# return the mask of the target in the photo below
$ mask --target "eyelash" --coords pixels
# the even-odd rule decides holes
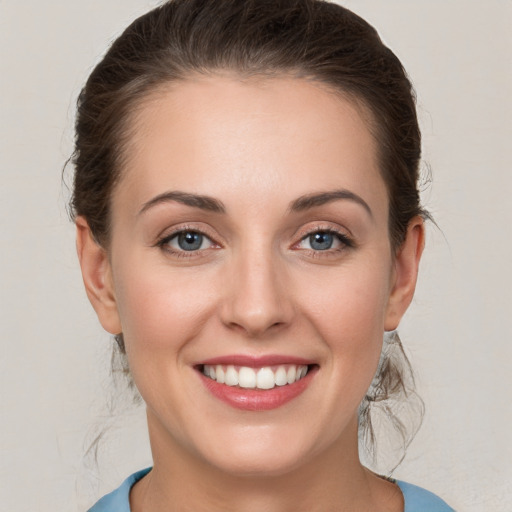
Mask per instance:
[[[340,243],[342,246],[334,249],[330,248],[325,250],[303,249],[306,251],[313,257],[319,258],[332,256],[336,254],[355,247],[356,245],[353,239],[343,232],[339,231],[331,226],[327,227],[317,226],[303,234],[298,242],[294,244],[294,248],[313,235],[320,233],[333,235]]]
[[[155,246],[177,258],[189,258],[194,257],[196,258],[202,256],[201,253],[207,249],[189,251],[183,250],[176,250],[170,247],[169,243],[181,234],[186,233],[194,233],[202,236],[209,240],[214,245],[212,246],[221,247],[210,236],[200,229],[184,226],[182,226],[171,233],[160,238],[155,245]]]
[[[318,258],[332,256],[332,255],[355,247],[353,239],[346,234],[331,227],[316,227],[302,235],[299,241],[292,246],[292,248],[296,247],[314,234],[321,233],[333,235],[342,245],[341,247],[322,250],[302,249],[308,252],[312,256]],[[181,234],[186,233],[193,233],[198,234],[208,239],[215,248],[221,247],[209,235],[202,230],[195,228],[184,226],[158,240],[155,246],[177,258],[181,258],[200,257],[202,252],[208,249],[201,249],[188,251],[184,250],[176,250],[168,246],[170,242]]]

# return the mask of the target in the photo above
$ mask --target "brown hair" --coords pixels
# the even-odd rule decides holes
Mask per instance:
[[[113,44],[91,74],[78,99],[75,151],[72,158],[75,168],[73,195],[71,202],[71,216],[84,215],[95,238],[103,246],[108,247],[110,224],[110,202],[113,190],[123,167],[124,150],[129,142],[129,117],[145,98],[160,85],[185,79],[193,73],[211,74],[228,70],[244,77],[255,75],[271,76],[284,74],[318,81],[362,104],[370,114],[369,126],[377,142],[380,169],[389,194],[389,230],[392,246],[396,250],[404,239],[409,222],[417,215],[429,216],[420,206],[418,187],[421,141],[412,86],[398,58],[382,42],[374,28],[352,12],[336,4],[320,0],[171,0],[135,20]],[[388,399],[400,392],[411,395],[413,387],[405,384],[404,372],[411,375],[408,360],[404,357],[383,360],[372,388],[378,391],[378,399],[369,395],[361,407],[361,426],[369,425],[369,403]],[[407,432],[401,421],[396,424],[406,446],[415,432]],[[124,353],[123,336],[117,336],[118,344]]]

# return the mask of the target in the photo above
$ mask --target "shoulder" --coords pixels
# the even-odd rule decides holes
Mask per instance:
[[[129,495],[131,487],[139,480],[149,472],[151,468],[148,468],[137,472],[128,477],[117,489],[101,498],[93,507],[88,510],[88,512],[130,512]]]
[[[434,494],[422,488],[409,483],[397,480],[396,482],[402,492],[404,497],[405,507],[404,512],[453,512],[455,511],[440,498]]]
[[[397,480],[396,483],[401,490],[404,497],[405,507],[403,512],[455,512],[443,500],[434,494],[422,488],[409,483]],[[130,512],[129,497],[130,490],[132,486],[149,472],[152,468],[147,468],[131,475],[115,490],[101,498],[88,512]]]

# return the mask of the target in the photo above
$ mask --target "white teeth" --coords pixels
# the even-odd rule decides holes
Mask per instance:
[[[225,366],[221,365],[204,365],[203,370],[204,375],[221,384],[225,384],[229,386],[240,386],[241,388],[252,389],[256,388],[266,390],[274,388],[276,386],[282,386],[293,383],[305,377],[308,371],[308,366],[304,365],[281,365],[277,367],[264,367],[257,369],[249,367],[236,367],[232,365]]]
[[[247,388],[252,389],[256,387],[256,372],[252,368],[246,367],[241,367],[238,373],[239,386],[243,388]]]
[[[257,387],[260,389],[272,389],[275,385],[275,376],[271,369],[267,367],[260,369],[257,374]]]
[[[229,386],[237,386],[239,382],[239,378],[238,373],[235,369],[234,366],[230,365],[229,367],[228,365],[225,375],[225,383]],[[207,367],[205,364],[205,368]]]
[[[275,382],[277,386],[282,386],[287,384],[287,373],[286,369],[282,366],[280,366],[276,372],[275,375]]]
[[[224,370],[221,365],[217,365],[216,368],[216,378],[217,382],[221,383],[225,383],[225,374]]]
[[[291,366],[288,368],[287,375],[287,383],[290,384],[294,382],[295,382],[296,374],[296,368],[295,366]]]

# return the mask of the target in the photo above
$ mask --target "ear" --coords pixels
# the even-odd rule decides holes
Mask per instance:
[[[104,329],[113,334],[118,334],[122,331],[117,306],[109,259],[106,250],[97,243],[93,236],[87,221],[84,217],[80,216],[76,220],[76,246],[83,279],[87,295]]]
[[[396,253],[394,264],[394,278],[387,307],[385,321],[385,331],[391,331],[396,329],[401,319],[411,302],[413,297],[416,285],[420,259],[424,248],[425,235],[424,222],[422,218],[417,216],[410,221],[404,241]]]

